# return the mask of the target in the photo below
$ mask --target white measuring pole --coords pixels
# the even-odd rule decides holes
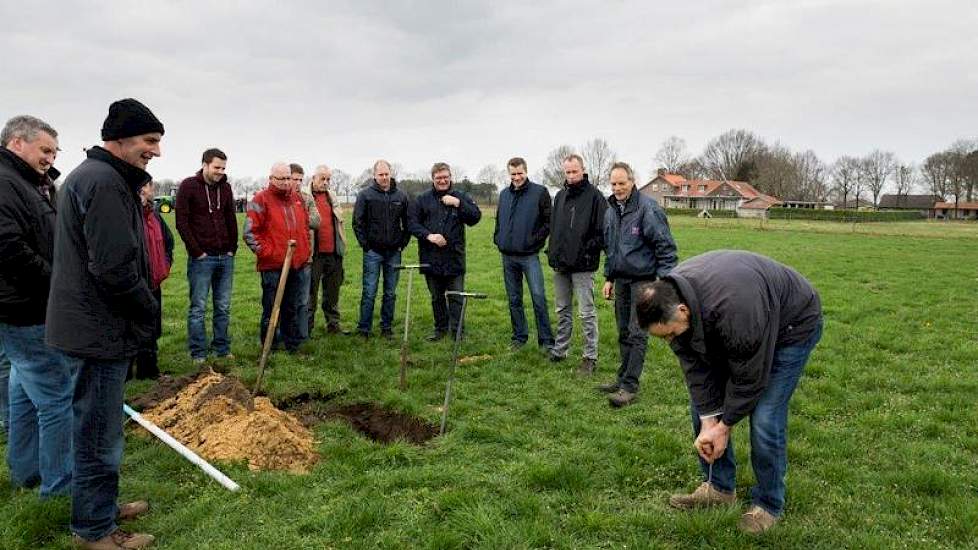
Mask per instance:
[[[208,475],[230,491],[238,491],[240,486],[195,453],[153,423],[145,419],[137,412],[127,405],[123,405],[124,412],[128,415],[135,421],[185,458],[202,469]]]

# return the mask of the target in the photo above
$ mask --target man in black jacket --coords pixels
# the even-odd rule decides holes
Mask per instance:
[[[445,291],[460,291],[464,290],[465,256],[465,225],[473,226],[481,220],[481,211],[468,195],[459,190],[453,189],[449,164],[440,162],[434,164],[431,171],[433,184],[431,189],[419,196],[409,207],[409,230],[418,240],[420,263],[429,265],[421,270],[425,275],[431,299],[434,321],[434,330],[427,340],[435,341],[456,330],[460,322],[461,300],[458,296],[446,297]]]
[[[153,338],[159,308],[151,290],[139,190],[152,178],[144,169],[152,158],[159,156],[164,126],[145,105],[131,98],[113,102],[101,131],[103,146],[89,148],[85,159],[67,178],[61,191],[47,320],[47,343],[63,352],[63,361],[77,370],[77,382],[73,397],[74,460],[71,525],[76,545],[86,548],[139,548],[153,543],[152,535],[130,534],[117,528],[116,520],[132,518],[148,509],[144,501],[117,506],[119,470],[123,452],[123,411],[124,381],[131,361]]]
[[[587,377],[593,373],[597,364],[598,342],[598,325],[594,302],[594,273],[598,268],[603,239],[602,234],[604,215],[607,204],[600,192],[590,183],[584,169],[583,158],[573,153],[563,160],[565,179],[563,188],[556,194],[551,219],[551,235],[548,248],[549,265],[554,269],[554,287],[556,310],[558,318],[555,344],[550,356],[551,361],[557,362],[566,359],[573,327],[572,300],[576,295],[579,314],[582,321],[584,340],[583,356],[578,373]]]
[[[64,495],[70,493],[72,474],[72,395],[74,388],[74,371],[61,362],[59,353],[45,344],[44,337],[48,296],[51,276],[56,218],[53,181],[59,175],[52,166],[58,151],[57,133],[50,125],[32,116],[17,116],[8,121],[0,136],[0,259],[0,341],[10,361],[9,402],[10,425],[7,457],[12,485],[24,487],[40,486],[40,497]]]
[[[381,272],[384,278],[380,325],[382,337],[393,338],[392,328],[396,298],[396,290],[399,273],[396,268],[401,262],[401,252],[410,240],[407,222],[408,199],[406,194],[397,188],[389,163],[383,159],[374,162],[373,171],[374,177],[369,186],[358,193],[354,209],[353,223],[355,235],[363,251],[363,284],[357,333],[369,338],[373,321],[373,310]]]
[[[615,407],[626,406],[634,400],[639,390],[639,380],[643,369],[649,335],[638,325],[635,313],[635,304],[640,283],[665,276],[677,263],[676,247],[664,212],[654,199],[636,191],[633,169],[625,162],[615,162],[608,175],[613,194],[607,199],[610,207],[606,210],[604,222],[604,241],[606,254],[603,296],[606,300],[614,298],[621,361],[615,382],[598,387],[609,394],[610,404]]]
[[[784,507],[786,460],[786,433],[788,404],[808,359],[822,334],[822,315],[819,294],[805,278],[792,269],[763,256],[747,252],[726,250],[707,253],[682,262],[666,277],[639,290],[637,320],[650,334],[667,340],[680,362],[690,394],[695,443],[705,481],[692,493],[672,496],[669,503],[675,507],[688,508],[735,503],[736,468],[729,430],[744,417],[750,416],[751,461],[757,484],[752,491],[752,505],[742,517],[739,526],[745,532],[759,533],[775,525]]]
[[[523,306],[523,289],[522,280],[525,275],[530,292],[536,323],[538,345],[548,351],[553,348],[554,340],[550,322],[543,275],[538,254],[545,244],[549,233],[551,210],[551,197],[546,188],[527,179],[527,167],[524,159],[516,157],[508,161],[507,165],[512,185],[500,191],[494,235],[494,242],[501,253],[505,287],[507,292],[511,322],[513,331],[511,345],[515,348],[524,346],[529,338]]]

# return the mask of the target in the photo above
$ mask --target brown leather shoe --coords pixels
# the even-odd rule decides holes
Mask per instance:
[[[591,358],[587,358],[583,358],[579,367],[576,371],[578,375],[583,376],[591,376],[594,372],[596,368],[596,360]]]
[[[599,392],[609,394],[617,392],[620,388],[620,385],[616,382],[607,383],[598,385],[594,388]]]
[[[153,544],[155,537],[151,535],[142,533],[129,533],[121,529],[116,529],[113,533],[95,541],[88,541],[77,535],[73,535],[72,539],[75,546],[85,550],[116,550],[137,549],[144,548]]]
[[[727,493],[720,491],[715,488],[708,482],[703,482],[698,488],[691,493],[687,494],[675,494],[669,497],[669,503],[672,507],[682,509],[688,509],[728,505],[735,504],[737,501],[735,493]]]
[[[117,519],[117,521],[128,521],[133,520],[147,513],[150,507],[147,501],[140,500],[119,505]]]
[[[609,396],[609,403],[612,407],[619,408],[629,405],[634,402],[637,396],[637,393],[630,392],[622,388],[620,388]]]
[[[777,523],[779,519],[757,505],[752,505],[742,516],[738,523],[738,528],[742,531],[749,534],[760,534],[771,528]]]

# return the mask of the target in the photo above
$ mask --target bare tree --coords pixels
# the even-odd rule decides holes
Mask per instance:
[[[774,196],[781,199],[794,200],[799,199],[797,191],[798,175],[793,155],[790,150],[778,143],[755,154],[752,161],[756,175],[751,182],[758,191]],[[737,179],[727,175],[731,179]]]
[[[356,190],[362,189],[368,187],[371,183],[373,179],[373,167],[368,167],[363,170],[358,177],[354,181]]]
[[[897,197],[909,195],[915,186],[916,182],[916,167],[912,164],[898,164],[893,175],[894,184]]]
[[[331,185],[342,202],[347,203],[351,203],[356,191],[351,175],[340,169],[331,169]]]
[[[921,168],[921,174],[924,181],[930,192],[946,200],[949,194],[950,184],[955,167],[955,159],[953,154],[947,151],[942,151],[931,155],[926,158]]]
[[[557,188],[561,187],[565,179],[563,171],[563,159],[574,152],[574,149],[568,145],[561,145],[550,152],[536,179],[542,184],[548,187]]]
[[[508,180],[508,172],[500,169],[494,165],[490,164],[483,167],[477,174],[475,183],[486,184],[491,184],[494,188],[499,189],[505,185]]]
[[[685,140],[677,136],[669,136],[662,144],[656,153],[654,159],[656,169],[663,169],[671,173],[682,173],[682,169],[691,161],[690,156],[687,150],[687,145]]]
[[[860,168],[861,170],[859,159],[851,156],[842,156],[833,163],[831,170],[831,176],[833,184],[833,189],[838,199],[841,199],[842,209],[848,208],[848,199],[851,194],[856,198],[856,206],[858,209],[859,178]]]
[[[603,189],[607,187],[609,179],[609,173],[611,166],[616,160],[616,154],[610,147],[606,140],[602,138],[594,138],[584,144],[581,150],[585,165],[585,171],[588,173],[589,181],[599,189]]]
[[[878,206],[878,199],[888,179],[893,173],[897,164],[895,156],[892,152],[875,150],[862,159],[862,165],[864,180],[866,185],[872,196],[873,204],[874,207]]]
[[[819,202],[827,201],[828,195],[828,186],[826,180],[826,168],[824,163],[811,149],[803,152],[795,154],[793,159],[796,173],[797,188],[796,193],[800,200]]]
[[[967,202],[973,199],[975,191],[978,190],[978,139],[958,139],[947,149],[955,155],[956,169],[956,176],[960,181],[962,192]]]
[[[754,178],[756,156],[766,148],[761,139],[749,131],[741,129],[730,130],[711,140],[706,146],[700,160],[709,176],[714,179],[726,179],[750,181]]]

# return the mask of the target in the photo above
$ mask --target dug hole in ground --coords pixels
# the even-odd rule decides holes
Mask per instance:
[[[382,444],[400,439],[420,446],[437,435],[437,428],[421,419],[371,403],[328,404],[342,392],[329,394],[304,393],[280,400],[278,408],[266,397],[254,397],[237,378],[207,371],[196,374],[175,378],[164,375],[150,391],[132,401],[132,406],[142,410],[142,415],[208,461],[245,461],[251,470],[282,470],[297,474],[306,473],[320,459],[310,427],[323,421],[334,419],[348,422],[355,430]]]

